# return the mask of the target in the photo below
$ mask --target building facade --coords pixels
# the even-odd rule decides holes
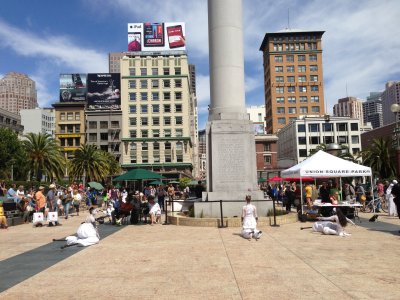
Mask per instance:
[[[32,109],[38,106],[37,100],[37,96],[36,85],[34,81],[24,74],[14,72],[10,72],[5,75],[0,81],[0,108],[1,108],[10,112],[18,114],[21,109]]]
[[[16,114],[0,108],[0,128],[8,128],[17,133],[18,134],[23,134],[24,127],[21,124],[21,119],[20,115]]]
[[[265,105],[260,105],[262,106],[251,106],[246,108],[246,110],[249,115],[250,120],[252,120],[254,125],[255,134],[265,134],[266,123],[265,120]]]
[[[178,178],[183,175],[193,177],[194,160],[198,160],[198,152],[193,148],[198,145],[197,139],[197,121],[196,100],[190,89],[190,80],[187,56],[185,51],[169,51],[156,53],[144,52],[136,52],[124,56],[121,60],[121,92],[122,120],[122,168],[129,169],[141,167],[162,173],[167,177]]]
[[[321,41],[324,31],[308,31],[291,29],[287,29],[274,33],[266,33],[260,48],[263,53],[264,79],[266,119],[266,133],[275,133],[300,116],[305,115],[309,115],[320,116],[325,114],[322,61],[322,45]]]
[[[336,143],[343,146],[348,149],[349,153],[355,155],[362,150],[360,136],[363,129],[359,119],[354,119],[346,117],[304,117],[296,120],[286,126],[277,133],[278,139],[278,166],[284,168],[290,167],[302,161],[308,157],[312,151],[322,144],[328,145],[331,143]]]
[[[205,129],[198,131],[198,140],[199,170],[199,178],[200,180],[204,180],[206,179],[207,169],[207,160],[206,141],[206,131]]]
[[[363,114],[363,108],[361,99],[359,99],[355,97],[346,97],[338,100],[338,103],[334,105],[333,110],[333,115],[339,117],[347,117],[351,118],[360,119],[362,123],[364,119]]]
[[[378,128],[383,126],[382,102],[382,92],[371,92],[366,101],[362,103],[363,109],[364,124],[371,123],[373,129]]]
[[[400,114],[395,114],[391,112],[390,108],[392,104],[399,104],[400,106],[400,81],[390,81],[386,83],[385,89],[382,94],[382,103],[383,121],[383,125],[387,125],[395,122],[400,120]]]
[[[54,139],[55,135],[55,108],[36,108],[34,109],[24,109],[20,110],[21,123],[24,127],[24,134],[30,133],[46,133],[50,134]]]
[[[82,144],[85,144],[85,102],[59,102],[53,104],[55,111],[55,137],[58,142],[62,148],[65,158],[69,159],[73,158],[74,151],[78,149]],[[64,174],[67,176],[69,174]]]

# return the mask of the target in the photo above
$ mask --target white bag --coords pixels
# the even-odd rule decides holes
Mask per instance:
[[[33,214],[33,225],[40,224],[38,223],[43,224],[44,218],[44,216],[42,212],[37,212]]]
[[[58,220],[58,213],[56,212],[48,212],[47,219],[48,222],[57,222]]]

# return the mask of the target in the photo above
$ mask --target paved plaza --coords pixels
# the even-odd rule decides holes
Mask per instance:
[[[358,227],[349,227],[350,237],[327,236],[312,232],[308,229],[300,230],[300,226],[309,226],[313,223],[298,223],[283,225],[279,227],[263,227],[263,237],[258,241],[248,241],[238,236],[239,228],[209,228],[162,225],[114,226],[104,224],[99,227],[102,238],[99,244],[85,248],[81,247],[72,247],[62,250],[58,249],[64,242],[51,242],[53,238],[59,238],[74,233],[85,215],[64,220],[63,226],[34,228],[30,224],[11,227],[0,231],[0,299],[7,299],[400,299],[400,274],[398,270],[400,263],[400,220],[381,215],[375,223],[368,222],[369,214],[362,214],[362,223],[357,222]]]

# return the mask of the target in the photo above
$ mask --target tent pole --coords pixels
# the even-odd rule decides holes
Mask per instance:
[[[302,178],[300,174],[300,193],[301,197],[300,201],[301,207],[301,212],[303,216],[303,203],[304,205],[303,200],[303,191],[302,182]]]

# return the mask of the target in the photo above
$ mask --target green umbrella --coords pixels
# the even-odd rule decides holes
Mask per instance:
[[[145,169],[133,169],[113,179],[113,181],[131,181],[136,180],[155,179],[161,179],[165,178],[161,175],[157,173],[149,171]]]
[[[104,189],[103,185],[101,183],[95,182],[89,182],[88,185],[92,188],[97,189],[95,190],[100,190]]]
[[[261,177],[259,178],[258,179],[259,184],[261,182],[265,182],[266,180],[267,179]]]
[[[177,181],[171,181],[168,183],[175,184],[179,184],[181,182]]]
[[[160,181],[155,180],[155,181],[150,182],[149,184],[156,185],[160,185],[164,184]]]

